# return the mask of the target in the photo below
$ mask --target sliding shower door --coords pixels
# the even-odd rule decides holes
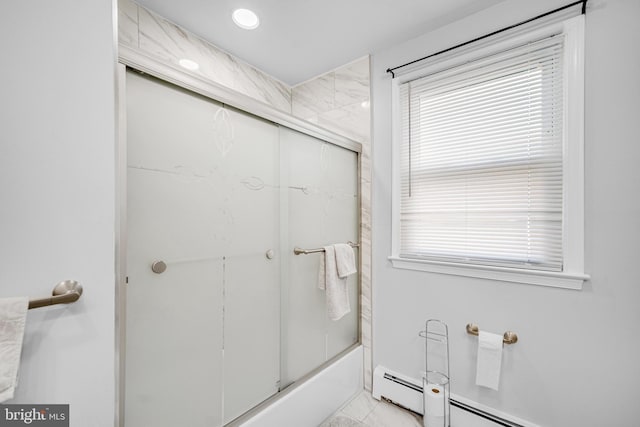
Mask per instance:
[[[349,276],[347,282],[351,312],[337,321],[328,320],[325,292],[318,288],[318,268],[322,253],[294,256],[293,247],[316,248],[335,243],[357,242],[359,218],[357,153],[286,128],[281,128],[281,163],[286,164],[287,173],[282,175],[287,187],[287,223],[288,243],[287,266],[288,278],[283,283],[283,342],[282,381],[283,387],[292,383],[358,341],[359,299],[357,275]]]
[[[129,72],[127,76],[128,210],[128,248],[126,398],[126,420],[128,426],[218,426],[238,416],[278,391],[280,360],[280,318],[279,263],[272,254],[279,252],[279,175],[278,126],[232,110],[211,101],[154,79]]]
[[[318,287],[318,264],[322,254],[293,255],[294,246],[316,248],[327,244],[358,240],[358,191],[357,154],[229,107],[154,78],[131,71],[126,72],[127,114],[127,288],[126,296],[125,427],[224,426],[358,341],[358,275],[348,278],[352,312],[336,322],[327,320],[325,294]]]

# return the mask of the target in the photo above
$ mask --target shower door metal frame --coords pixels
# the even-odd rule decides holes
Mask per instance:
[[[117,111],[116,178],[116,220],[115,235],[116,269],[115,358],[116,381],[115,410],[116,414],[115,423],[116,427],[124,427],[125,402],[126,304],[127,267],[126,263],[127,231],[127,149],[126,72],[127,68],[142,72],[215,101],[277,124],[294,130],[356,153],[357,157],[357,182],[358,242],[362,242],[362,203],[361,199],[362,159],[362,145],[358,142],[277,109],[265,103],[188,72],[178,67],[158,60],[142,52],[120,45],[118,53],[116,96]],[[233,426],[257,413],[267,405],[283,397],[316,373],[358,346],[362,344],[362,303],[360,298],[362,291],[362,273],[359,271],[357,280],[358,294],[358,341],[298,380],[237,419],[226,425]],[[362,253],[358,250],[358,265],[361,265]]]

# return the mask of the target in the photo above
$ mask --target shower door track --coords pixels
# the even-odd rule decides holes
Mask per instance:
[[[267,104],[219,84],[183,70],[178,67],[160,61],[142,52],[120,45],[119,50],[119,63],[206,97],[256,116],[273,122],[360,154],[362,150],[362,145],[355,141],[275,108]]]

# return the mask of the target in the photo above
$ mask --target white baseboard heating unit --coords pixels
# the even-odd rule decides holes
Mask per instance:
[[[419,384],[417,380],[392,371],[382,366],[377,366],[374,371],[373,379],[372,396],[378,400],[382,399],[421,415],[424,413],[423,392],[422,384]],[[522,420],[469,400],[451,394],[450,402],[452,414],[452,419],[458,418],[481,417],[483,426],[528,427],[540,427],[535,424]],[[473,426],[481,424],[473,422]]]
[[[415,384],[413,380],[378,365],[374,371],[372,392],[372,396],[378,400],[382,399],[393,402],[395,404],[419,414],[424,414],[423,391],[422,385]]]

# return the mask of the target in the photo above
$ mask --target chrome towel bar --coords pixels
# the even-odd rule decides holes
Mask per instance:
[[[293,251],[295,255],[317,253],[324,252],[324,248],[307,249],[303,249],[295,246],[294,251]],[[360,247],[359,243],[355,243],[350,241],[346,243],[355,248]]]
[[[77,281],[71,280],[67,280],[57,284],[53,289],[51,297],[29,300],[28,308],[31,309],[60,304],[72,303],[79,299],[83,290],[81,285]]]
[[[518,337],[516,333],[511,331],[508,331],[503,334],[503,344],[514,344],[518,341]],[[479,333],[479,329],[478,325],[470,323],[466,325],[466,330],[468,334],[477,336]]]

